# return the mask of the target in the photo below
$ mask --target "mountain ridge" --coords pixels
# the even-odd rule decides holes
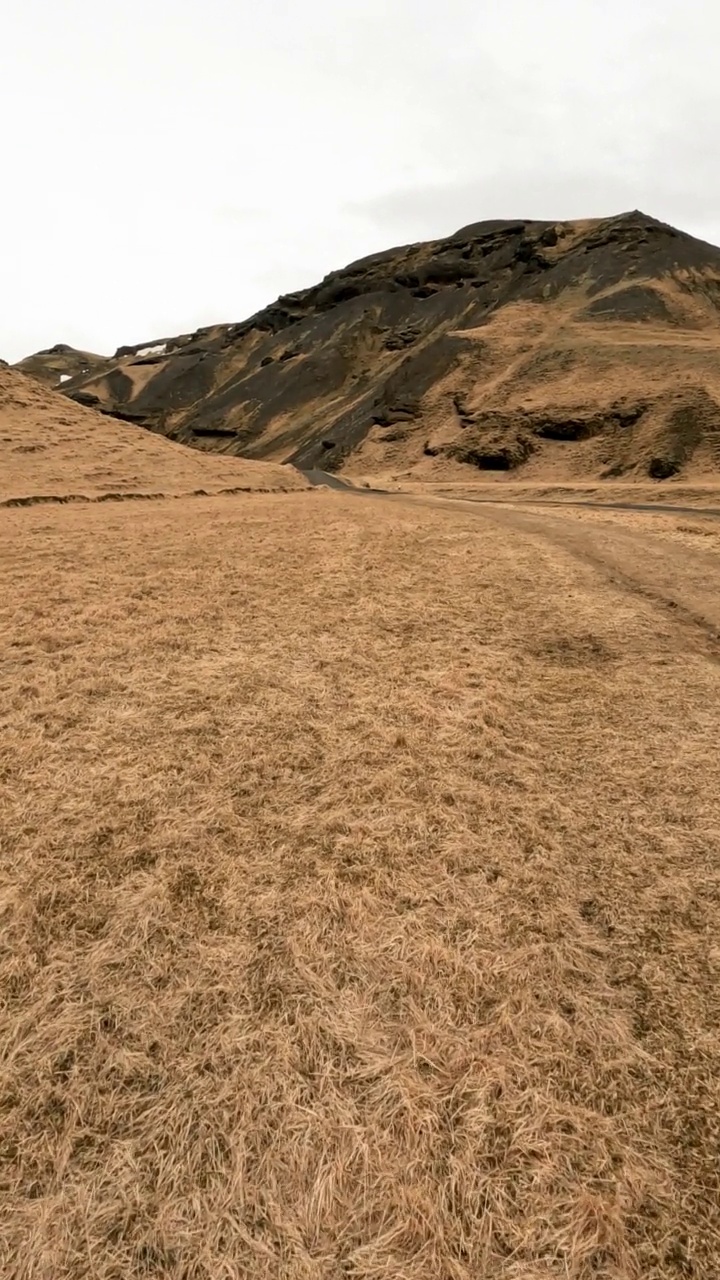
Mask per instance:
[[[66,368],[60,391],[83,404],[203,450],[326,469],[412,477],[491,474],[669,478],[720,469],[720,255],[719,249],[636,210],[609,218],[570,222],[500,220],[472,223],[443,239],[404,245],[369,255],[327,275],[317,286],[287,294],[240,323],[210,325],[186,334],[123,346],[110,359],[79,352],[85,366]],[[17,366],[33,374],[44,353],[40,353]]]

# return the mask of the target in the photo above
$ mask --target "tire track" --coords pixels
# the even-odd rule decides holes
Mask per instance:
[[[666,540],[650,527],[642,531],[608,525],[582,528],[558,516],[558,510],[578,507],[646,514],[664,514],[720,517],[720,510],[640,504],[596,504],[592,502],[532,504],[552,506],[552,513],[538,515],[484,499],[456,499],[356,488],[337,477],[317,471],[303,474],[313,484],[321,484],[359,496],[378,498],[402,504],[471,509],[484,520],[539,537],[570,556],[591,566],[613,585],[671,615],[693,645],[714,662],[720,662],[720,555]]]
[[[488,508],[481,515],[497,525],[538,536],[572,557],[589,565],[611,583],[626,592],[638,596],[667,613],[700,643],[703,652],[714,661],[720,661],[720,557],[701,549],[693,550],[680,543],[673,547],[669,539],[654,538],[651,530],[638,531],[605,526],[594,529],[571,527],[570,522],[501,507]]]

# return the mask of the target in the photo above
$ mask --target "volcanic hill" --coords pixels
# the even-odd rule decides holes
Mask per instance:
[[[65,396],[204,450],[313,467],[414,479],[514,477],[541,480],[701,478],[720,474],[720,250],[637,211],[606,219],[579,222],[495,221],[468,225],[447,239],[395,248],[353,263],[310,289],[286,295],[242,323],[214,325],[185,335],[120,348],[111,361],[77,352],[85,365],[74,374],[65,352]]]

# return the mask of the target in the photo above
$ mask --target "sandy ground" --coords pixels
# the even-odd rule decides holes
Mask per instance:
[[[475,507],[320,493],[2,510],[5,589],[0,597],[2,669],[0,951],[0,1273],[9,1280],[287,1278],[381,1280],[671,1280],[720,1274],[719,1118],[720,1086],[720,665],[720,528],[711,521]]]

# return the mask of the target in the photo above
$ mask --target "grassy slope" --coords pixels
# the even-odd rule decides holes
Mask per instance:
[[[720,384],[718,377],[720,338],[717,308],[700,293],[692,299],[670,279],[664,294],[672,320],[662,324],[647,321],[588,323],[585,316],[587,282],[562,294],[557,302],[512,303],[497,310],[484,326],[458,333],[457,364],[426,393],[418,419],[392,427],[375,426],[344,469],[353,474],[371,474],[388,481],[492,487],[499,492],[521,485],[554,486],[641,484],[662,492],[682,483],[702,486],[717,485],[720,475]],[[528,431],[524,414],[542,413],[553,419],[609,416],[613,405],[637,406],[641,402],[647,409],[636,424],[593,429],[588,439],[564,440],[533,438],[533,452],[523,464],[507,471],[492,471],[454,460],[446,452],[449,445],[501,438],[507,442]],[[679,472],[669,484],[651,481],[649,463],[657,457],[673,458]],[[481,428],[488,415],[505,415],[499,432]]]
[[[719,578],[718,527],[559,513],[548,536],[541,515],[489,513],[316,493],[282,497],[5,510],[0,515],[10,569],[0,609],[2,652],[0,971],[2,1274],[14,1280],[259,1277],[300,1278],[670,1280],[720,1269],[717,1123],[720,1094],[720,882],[717,865],[720,681],[710,618],[699,618],[696,596]],[[674,576],[683,599],[664,608]]]
[[[94,499],[107,495],[122,497],[151,494],[170,496],[202,490],[215,493],[224,489],[292,490],[305,487],[304,481],[293,468],[201,454],[137,427],[114,420],[78,405],[14,370],[0,368],[0,505],[27,499],[84,497]]]

